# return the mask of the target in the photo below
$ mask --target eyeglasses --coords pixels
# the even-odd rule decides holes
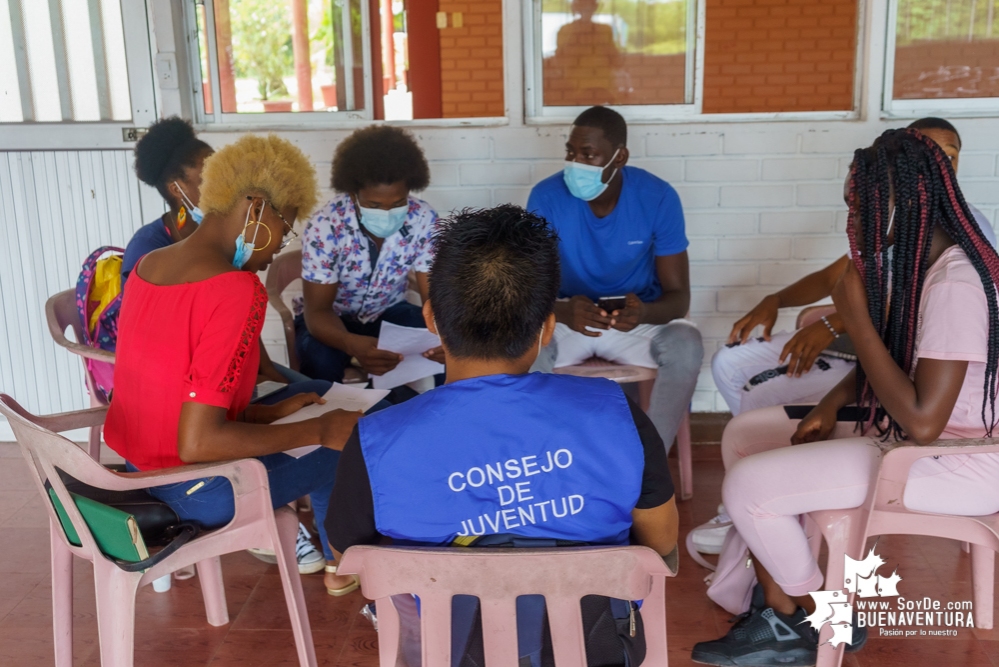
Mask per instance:
[[[298,233],[294,229],[293,227],[280,212],[276,207],[267,200],[262,200],[263,204],[267,205],[277,216],[286,227],[288,231],[292,234],[291,238],[282,238],[282,240],[279,244],[277,250],[280,251],[287,247],[291,242],[299,237]],[[252,201],[255,198],[251,196],[247,196],[247,199]],[[287,231],[285,235],[287,237]]]

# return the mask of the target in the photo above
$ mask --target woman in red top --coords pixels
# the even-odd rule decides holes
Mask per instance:
[[[121,308],[115,376],[115,390],[105,429],[106,442],[136,470],[155,470],[188,464],[256,457],[266,465],[275,508],[310,493],[326,557],[332,561],[323,521],[341,450],[360,414],[336,410],[318,418],[281,426],[270,423],[322,398],[315,393],[298,395],[272,405],[250,404],[260,356],[259,339],[268,297],[256,274],[271,262],[300,212],[310,212],[317,202],[315,172],[302,152],[284,139],[249,135],[219,151],[205,161],[200,204],[205,214],[202,224],[188,238],[146,255],[134,268]],[[198,481],[152,488],[149,492],[175,509],[181,518],[209,528],[225,525],[234,515],[232,486],[224,478],[208,478]],[[288,455],[284,451],[316,443],[324,446],[300,459]]]

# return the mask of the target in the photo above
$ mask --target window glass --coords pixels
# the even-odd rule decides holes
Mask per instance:
[[[689,27],[688,0],[543,0],[540,18],[540,47],[542,62],[543,105],[548,106],[575,106],[599,104],[626,105],[661,105],[690,103],[692,86],[688,86],[688,59],[693,57],[688,38]]]
[[[894,62],[893,99],[963,98],[999,97],[999,0],[898,0]]]
[[[292,0],[288,3],[269,0],[215,0],[211,3],[199,3],[196,14],[205,113],[213,113],[213,87],[207,12],[213,10],[215,31],[214,44],[218,65],[217,87],[223,113],[262,113],[359,110],[364,108],[364,83],[361,0]]]

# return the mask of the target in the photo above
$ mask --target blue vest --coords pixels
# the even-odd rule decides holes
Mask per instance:
[[[360,441],[370,480],[377,530],[398,543],[447,546],[460,537],[500,534],[614,545],[627,544],[633,511],[641,491],[644,463],[644,450],[623,391],[612,381],[536,373],[525,375],[497,375],[469,379],[439,387],[411,400],[366,417],[359,422]]]

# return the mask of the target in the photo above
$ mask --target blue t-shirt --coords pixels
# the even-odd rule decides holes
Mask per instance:
[[[573,196],[565,185],[561,171],[543,180],[534,187],[528,201],[527,209],[544,217],[557,229],[560,239],[561,277],[560,297],[584,295],[595,301],[601,297],[635,293],[644,303],[656,300],[662,292],[655,265],[655,257],[677,254],[687,249],[683,211],[678,194],[668,183],[643,169],[627,166],[622,169],[623,185],[617,205],[607,217],[599,218],[594,215],[588,203]]]
[[[141,227],[131,238],[126,247],[122,262],[121,271],[122,283],[124,284],[132,270],[140,259],[151,251],[171,245],[173,241],[166,229],[162,217]]]

